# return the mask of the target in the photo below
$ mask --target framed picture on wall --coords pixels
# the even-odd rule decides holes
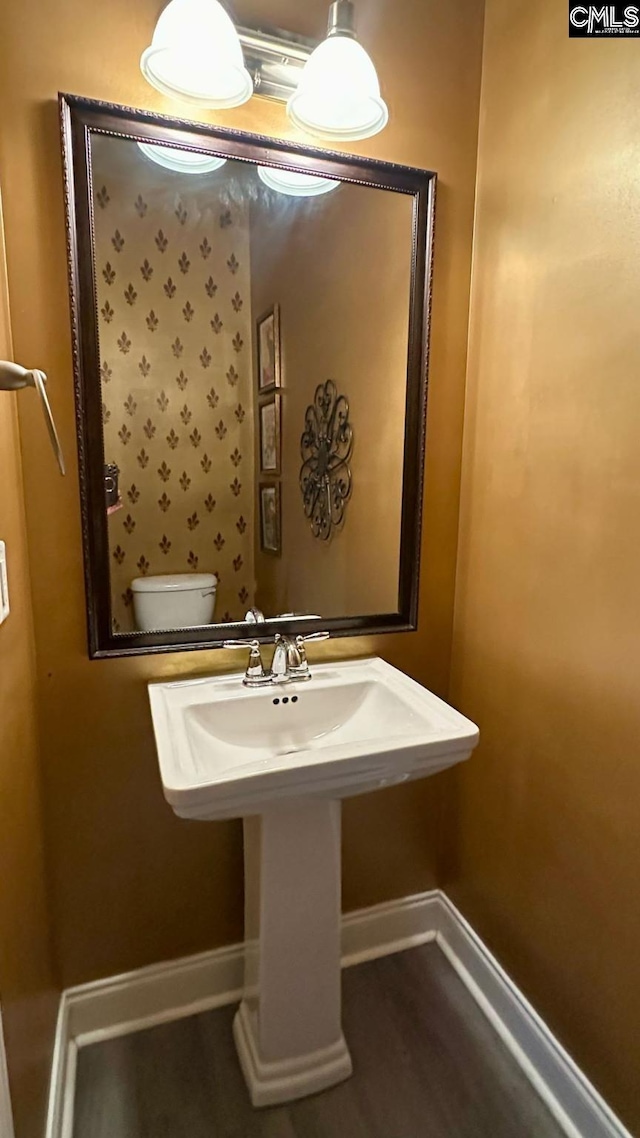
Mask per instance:
[[[274,483],[259,483],[261,548],[263,552],[281,554],[281,507],[280,484]]]
[[[260,469],[262,474],[281,475],[281,422],[280,393],[275,393],[259,406],[260,440]]]
[[[257,378],[259,395],[265,394],[272,391],[281,386],[281,362],[280,317],[279,306],[275,304],[258,319],[256,326],[257,334],[256,338],[257,346]]]

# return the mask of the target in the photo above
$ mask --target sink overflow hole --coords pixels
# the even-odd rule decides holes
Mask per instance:
[[[278,706],[281,701],[283,705],[289,704],[289,697],[283,697],[282,701],[278,698],[274,698],[272,701],[274,706]],[[291,703],[298,703],[298,696],[291,696]]]

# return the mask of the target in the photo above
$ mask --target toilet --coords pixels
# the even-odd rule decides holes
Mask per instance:
[[[140,577],[131,581],[136,628],[141,631],[154,631],[184,628],[212,624],[216,598],[217,580],[215,574],[176,574]]]

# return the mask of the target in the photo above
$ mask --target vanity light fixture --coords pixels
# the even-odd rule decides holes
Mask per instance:
[[[289,119],[304,132],[329,141],[356,141],[378,134],[388,122],[388,109],[381,95],[377,72],[370,57],[356,37],[354,0],[334,0],[330,7],[327,38],[321,44],[279,29],[269,31],[234,26],[220,0],[171,0],[157,21],[151,45],[143,52],[140,63],[143,75],[156,89],[173,98],[213,109],[230,109],[247,101],[254,92],[264,97],[286,102]]]
[[[150,46],[143,52],[140,62],[141,71],[149,83],[165,95],[204,107],[216,109],[233,108],[246,102],[253,94],[253,80],[245,66],[241,45],[235,26],[219,0],[171,0],[158,19]]]
[[[341,183],[335,180],[314,175],[275,167],[268,167],[258,166],[258,175],[262,182],[274,191],[293,197],[311,197],[325,194],[339,187]]]
[[[288,101],[287,111],[292,122],[301,129],[320,138],[335,141],[355,141],[370,137],[378,133],[387,125],[388,109],[381,95],[377,73],[371,58],[356,38],[354,0],[336,0],[331,4],[327,38],[314,50],[306,63],[297,88]]]
[[[191,151],[163,145],[138,141],[137,145],[146,158],[165,168],[178,173],[197,174],[205,174],[216,170],[226,164],[226,159],[218,156],[200,152]]]

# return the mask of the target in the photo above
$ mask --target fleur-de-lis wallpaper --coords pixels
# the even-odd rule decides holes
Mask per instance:
[[[115,631],[134,630],[130,583],[136,576],[194,571],[215,572],[218,578],[215,620],[241,620],[255,595],[254,550],[254,465],[252,377],[252,334],[248,207],[225,199],[225,168],[205,176],[173,174],[147,160],[134,144],[97,136],[92,145],[100,351],[104,414],[105,461],[118,464],[123,507],[109,517],[112,616]]]

